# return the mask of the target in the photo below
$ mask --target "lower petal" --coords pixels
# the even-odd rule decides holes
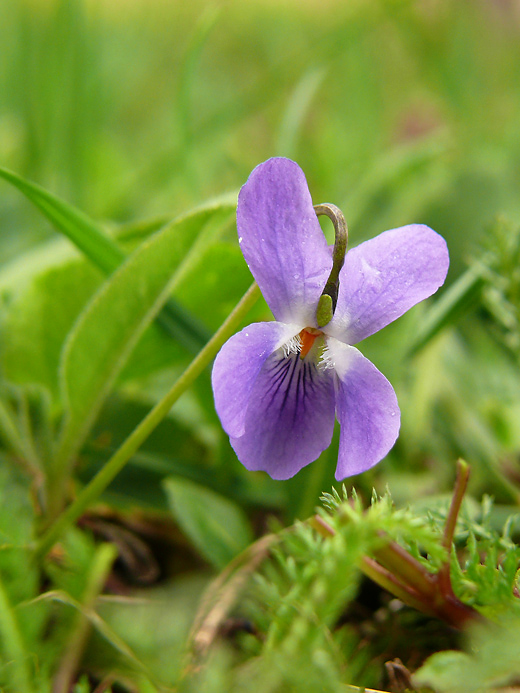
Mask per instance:
[[[223,346],[215,360],[212,372],[212,384],[215,401],[215,406],[223,427],[227,434],[233,437],[241,436],[244,432],[246,413],[254,383],[265,362],[273,352],[299,332],[301,328],[276,322],[253,323],[229,339]]]
[[[372,467],[385,457],[396,441],[400,426],[400,412],[393,387],[379,370],[354,347],[346,345],[334,339],[328,338],[328,359],[336,372],[336,414],[341,427],[338,461],[335,479],[340,480],[365,471]]]
[[[245,430],[242,436],[231,439],[231,443],[239,459],[247,469],[254,471],[265,471],[274,479],[280,480],[292,477],[302,468],[313,461],[330,445],[335,420],[334,383],[332,371],[322,371],[314,363],[295,354],[286,357],[279,351],[268,359],[257,378],[251,393],[245,423]]]

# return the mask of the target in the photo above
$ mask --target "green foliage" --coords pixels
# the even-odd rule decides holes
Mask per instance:
[[[6,303],[1,328],[9,336],[2,348],[2,376],[14,383],[25,385],[37,383],[52,392],[56,401],[59,397],[58,368],[63,341],[83,308],[100,284],[100,272],[83,262],[73,259],[60,265],[44,268],[24,287],[19,289]]]
[[[39,186],[24,179],[10,171],[0,168],[0,177],[17,187],[39,210],[46,217],[90,259],[103,270],[111,273],[124,260],[124,253],[101,229],[84,214],[62,200],[54,196]]]
[[[109,278],[80,317],[65,344],[60,367],[63,391],[67,414],[58,454],[58,464],[65,464],[77,452],[115,380],[122,370],[139,339],[162,306],[178,280],[179,266],[196,243],[200,231],[215,209],[211,208],[171,223],[138,248],[116,273]]]
[[[415,511],[407,508],[396,508],[388,491],[384,496],[380,496],[374,491],[372,495],[370,506],[365,510],[354,488],[350,498],[344,484],[341,496],[334,488],[331,494],[327,493],[323,494],[322,499],[324,505],[328,512],[322,514],[333,529],[339,529],[345,524],[352,523],[359,526],[359,530],[365,532],[374,537],[383,533],[399,543],[419,559],[423,554],[427,556],[428,564],[434,570],[438,569],[446,559],[446,551],[440,544],[439,540],[442,535],[442,528],[437,524],[434,528],[428,519],[423,517]]]
[[[118,244],[98,225],[81,212],[57,197],[52,195],[40,187],[5,169],[0,168],[0,177],[11,183],[21,191],[56,228],[73,242],[95,266],[108,274],[114,271],[125,260],[125,254]],[[173,336],[189,347],[194,343],[199,349],[204,345],[205,337],[185,312],[177,304],[170,301],[167,309],[162,314],[162,323],[170,329]]]
[[[251,543],[252,535],[247,518],[238,506],[208,489],[183,479],[171,477],[165,480],[164,484],[171,509],[177,522],[201,553],[206,558],[218,569],[222,569],[237,555]]]
[[[499,618],[506,607],[516,608],[517,572],[520,561],[520,548],[511,537],[516,535],[519,517],[516,513],[508,516],[503,528],[499,532],[490,525],[494,506],[489,498],[484,497],[481,514],[477,521],[463,519],[458,541],[464,541],[464,552],[461,567],[456,563],[453,567],[454,586],[465,602],[477,606],[488,618],[495,619],[495,610]]]
[[[520,674],[520,656],[518,636],[518,630],[520,623],[520,614],[517,604],[502,615],[499,627],[495,624],[482,624],[474,626],[468,634],[465,652],[447,651],[436,654],[429,658],[413,677],[418,686],[428,686],[441,693],[475,692],[496,691],[516,683]]]
[[[284,533],[282,543],[273,550],[273,557],[256,578],[256,592],[251,613],[264,637],[257,662],[251,662],[239,675],[239,690],[245,689],[246,678],[253,674],[261,679],[265,690],[280,690],[280,685],[309,690],[318,687],[326,692],[340,690],[339,684],[353,681],[343,651],[348,636],[343,629],[336,629],[338,618],[355,596],[359,585],[360,575],[357,565],[376,538],[361,534],[353,524],[332,538],[324,539],[308,527],[297,525]]]
[[[171,691],[349,691],[364,686],[389,690],[384,662],[397,658],[417,673],[410,683],[439,691],[491,690],[517,683],[519,533],[516,518],[520,497],[519,247],[520,47],[517,12],[511,3],[387,2],[228,3],[214,10],[203,0],[177,3],[108,2],[24,0],[0,4],[3,61],[0,70],[0,526],[0,688],[12,692]],[[283,484],[241,468],[214,413],[207,356],[198,379],[173,410],[157,414],[140,448],[123,455],[116,479],[101,476],[148,414],[184,375],[188,359],[220,328],[252,281],[237,243],[233,217],[237,191],[256,164],[274,154],[291,156],[304,168],[315,202],[330,201],[345,211],[352,245],[385,229],[413,222],[427,223],[446,237],[452,270],[444,291],[360,346],[396,387],[402,415],[401,436],[387,460],[349,485],[324,495],[325,506],[308,522],[323,489],[331,486],[338,440],[295,479]],[[397,594],[384,570],[427,586],[445,581],[448,555],[443,535],[452,495],[454,459],[467,458],[473,475],[454,533],[448,580],[460,614],[485,617],[459,634],[434,618],[413,590]],[[138,583],[128,565],[153,561],[159,584]],[[57,526],[59,541],[44,559],[41,539]],[[83,513],[76,528],[60,513],[64,504]],[[259,302],[247,319],[270,319],[266,305]],[[283,528],[261,539],[273,513]],[[208,577],[207,561],[219,573],[200,602]]]
[[[491,319],[491,325],[504,345],[518,358],[520,351],[520,327],[518,315],[518,306],[520,302],[520,227],[501,217],[489,230],[489,234],[483,243],[483,272],[486,282],[483,292],[482,304]]]

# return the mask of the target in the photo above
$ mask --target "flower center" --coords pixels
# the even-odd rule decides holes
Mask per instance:
[[[323,332],[317,329],[308,327],[303,329],[299,334],[300,341],[301,345],[300,352],[300,358],[303,360],[311,350],[317,337],[322,336]]]

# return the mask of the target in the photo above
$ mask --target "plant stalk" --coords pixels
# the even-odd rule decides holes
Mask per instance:
[[[224,343],[235,331],[245,316],[260,296],[260,291],[255,281],[232,312],[207,344],[199,353],[165,396],[155,406],[129,436],[93,479],[82,489],[73,503],[58,517],[56,521],[42,536],[35,549],[35,558],[40,559],[49,551],[66,529],[80,517],[90,504],[96,501],[137,450],[169,412],[173,405],[210,363]]]

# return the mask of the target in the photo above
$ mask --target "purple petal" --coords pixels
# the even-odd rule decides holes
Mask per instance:
[[[340,286],[338,300],[333,320],[326,327],[326,332],[348,344],[354,344],[376,332],[399,317],[411,307],[434,293],[444,282],[448,270],[449,258],[446,243],[443,238],[425,225],[410,225],[385,232],[347,252],[344,265],[340,274]]]
[[[331,443],[335,417],[333,371],[319,370],[315,363],[307,359],[303,360],[295,353],[286,358],[278,351],[267,360],[252,389],[246,416],[244,435],[231,439],[231,443],[240,461],[250,470],[264,470],[274,479],[287,479],[293,476],[302,468],[316,459]]]
[[[301,328],[276,322],[253,323],[230,338],[222,347],[215,360],[212,372],[212,384],[215,401],[215,407],[224,429],[229,436],[236,437],[243,435],[247,408],[254,384],[265,362],[271,354],[299,332]]]
[[[340,480],[365,471],[379,462],[393,446],[397,438],[400,425],[400,413],[395,393],[389,381],[378,371],[376,367],[355,348],[333,339],[328,339],[328,355],[333,363],[337,375],[336,388],[336,414],[341,427],[338,461],[335,479]]]
[[[316,326],[315,317],[316,306],[327,280],[332,264],[330,252],[315,213],[304,174],[296,163],[284,158],[272,158],[256,167],[240,191],[237,212],[237,223],[240,246],[246,261],[276,319],[282,322],[303,324],[301,326]]]

